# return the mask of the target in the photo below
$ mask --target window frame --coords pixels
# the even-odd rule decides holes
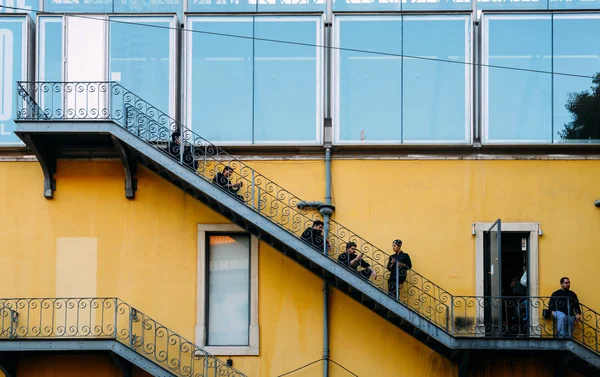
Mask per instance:
[[[195,342],[204,349],[216,356],[244,356],[248,355],[259,356],[259,332],[258,309],[258,252],[259,242],[257,238],[237,226],[233,224],[198,224],[198,231],[197,287],[196,322],[195,337]],[[247,346],[207,346],[206,342],[207,338],[208,312],[207,314],[208,305],[207,286],[208,270],[207,261],[208,253],[207,244],[209,233],[238,233],[250,235],[250,293],[249,340]]]

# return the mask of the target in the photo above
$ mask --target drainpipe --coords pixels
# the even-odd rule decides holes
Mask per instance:
[[[332,199],[331,196],[331,148],[327,146],[325,154],[325,178],[326,182],[325,205],[319,206],[319,210],[323,216],[324,220],[324,235],[326,241],[329,234],[329,219],[333,212],[333,207],[331,204]],[[323,284],[323,360],[324,358],[323,377],[329,377],[329,285],[325,280]],[[327,242],[324,242],[324,247],[323,252],[327,255]]]

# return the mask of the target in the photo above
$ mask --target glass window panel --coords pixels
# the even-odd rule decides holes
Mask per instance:
[[[598,87],[599,82],[593,84],[591,78],[580,78],[556,74],[554,78],[553,86],[554,94],[554,122],[555,142],[583,142],[600,141],[600,127],[598,111],[600,107],[600,91]],[[553,54],[554,72],[588,76],[593,76],[600,73],[600,15],[555,15],[553,21],[554,45]],[[595,87],[595,95],[591,90],[591,86]]]
[[[478,10],[544,10],[548,9],[548,0],[478,0],[477,7]]]
[[[207,308],[208,316],[207,346],[245,346],[249,343],[250,303],[250,236],[242,234],[217,235],[209,235],[208,272],[208,303]]]
[[[254,140],[258,142],[263,141],[316,141],[317,124],[321,122],[318,116],[318,101],[322,100],[317,94],[320,76],[320,50],[315,46],[318,42],[317,17],[311,20],[296,18],[256,17],[255,26],[255,46],[254,69],[255,74],[254,93]],[[259,39],[283,40],[310,45],[308,46],[265,41]]]
[[[249,0],[253,3],[257,3],[257,12],[287,12],[326,11],[326,0]]]
[[[75,0],[44,0],[44,11],[49,12],[62,12],[97,13],[95,12],[108,13],[113,12],[113,0],[87,0],[83,1]]]
[[[235,0],[188,0],[188,12],[256,12],[258,8],[256,1],[250,0],[243,1]]]
[[[167,29],[172,26],[171,18],[156,18],[110,17],[111,20],[127,22],[129,23],[110,22],[109,62],[110,79],[118,82],[126,88],[161,111],[173,117],[172,101],[174,94],[174,81],[172,77],[172,62],[174,46],[172,46],[174,31]],[[133,25],[134,21],[143,25]],[[144,25],[160,26],[158,27],[150,27]]]
[[[51,81],[58,82],[63,81],[63,17],[51,17],[39,16],[38,49],[38,81],[47,82]],[[49,84],[40,89],[39,104],[45,113],[52,117],[61,116],[63,108],[63,89],[62,84]]]
[[[36,11],[39,11],[40,7],[39,0],[24,0],[10,1],[2,1],[0,4],[3,4],[9,7],[19,8],[18,9],[0,8],[0,13],[10,14],[13,13],[23,13],[27,12],[33,20],[35,17]]]
[[[459,63],[470,61],[468,48],[469,28],[468,24],[469,18],[464,16],[448,17],[405,16],[403,38],[404,63],[403,74],[403,141],[443,141],[468,142],[468,106],[470,99],[469,81],[471,66]],[[438,61],[409,58],[409,56],[445,60]]]
[[[177,13],[181,20],[182,19],[183,13],[183,0],[154,0],[150,1],[144,0],[114,0],[114,13]]]
[[[403,11],[412,10],[431,10],[435,11],[442,10],[471,10],[472,7],[471,0],[403,0],[402,9]]]
[[[336,11],[401,11],[402,7],[401,0],[333,0],[333,10]]]
[[[188,47],[188,69],[187,124],[192,126],[194,130],[207,139],[213,141],[243,141],[248,142],[252,140],[252,128],[253,40],[253,25],[252,18],[195,18],[191,24],[192,30],[205,31],[213,34],[189,33],[187,38],[191,38],[191,47]],[[215,34],[229,34],[247,37],[239,38],[224,36]]]
[[[487,111],[487,140],[508,142],[512,141],[533,142],[550,142],[552,137],[551,92],[552,75],[545,72],[551,72],[551,19],[549,15],[513,16],[488,16],[486,25],[487,33],[487,57],[484,51],[484,63],[492,65],[520,69],[544,71],[540,73],[498,68],[484,68],[484,75],[487,75],[487,96],[484,100]]]
[[[16,126],[13,120],[16,115],[16,110],[22,110],[24,106],[22,102],[16,96],[16,81],[27,79],[25,66],[26,62],[26,48],[24,36],[26,22],[24,17],[0,17],[0,145],[21,145],[22,143],[14,133]]]
[[[342,49],[338,51],[338,66],[336,79],[338,123],[337,136],[338,141],[351,141],[384,142],[401,140],[402,93],[401,86],[401,74],[402,60],[401,40],[402,26],[400,17],[366,17],[362,19],[354,18],[344,19],[340,16],[337,30],[339,39],[336,45]],[[391,54],[387,55],[360,52],[355,50],[377,51]]]
[[[553,10],[556,9],[600,9],[600,0],[549,0],[549,8]]]

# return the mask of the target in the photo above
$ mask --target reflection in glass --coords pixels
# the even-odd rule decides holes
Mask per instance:
[[[335,45],[344,48],[338,51],[338,65],[336,83],[338,102],[337,107],[338,131],[337,138],[341,141],[392,142],[401,140],[402,104],[402,23],[400,17],[349,17],[344,19],[340,17],[337,30],[339,38]],[[390,55],[360,52],[355,50],[362,50],[383,52]]]
[[[187,83],[187,117],[186,124],[208,140],[214,141],[247,142],[252,140],[252,121],[253,115],[252,102],[253,67],[252,63],[253,53],[253,22],[251,17],[229,18],[198,18],[191,19],[190,26],[192,30],[205,31],[210,34],[188,32],[189,46],[187,52],[188,56]],[[227,34],[240,36],[248,38],[238,38],[215,34]]]
[[[470,102],[469,89],[470,66],[457,63],[469,61],[468,41],[469,36],[468,23],[469,18],[464,16],[444,17],[405,16],[403,28],[404,59],[403,78],[403,141],[424,141],[467,142],[469,117],[468,106]],[[443,61],[428,60],[437,58]],[[410,58],[421,57],[426,59]]]
[[[488,50],[487,57],[484,51],[484,63],[489,65],[521,69],[517,70],[502,68],[484,68],[484,78],[487,73],[487,86],[484,90],[484,105],[487,110],[486,128],[488,141],[503,142],[540,142],[549,143],[552,139],[552,75],[547,73],[552,71],[551,15],[503,16],[487,16],[485,28],[487,35],[486,46]],[[542,72],[523,71],[533,70]]]
[[[320,71],[319,48],[315,47],[320,28],[316,26],[315,19],[268,17],[255,17],[255,26],[254,77],[254,141],[289,141],[306,142],[315,141],[317,137],[317,124],[321,122],[317,113],[321,97],[317,91],[320,87],[318,74]],[[281,40],[300,44],[271,42],[267,40]]]
[[[176,48],[171,43],[175,41],[172,37],[173,30],[168,29],[174,26],[171,17],[136,18],[132,17],[113,17],[109,19],[122,22],[110,22],[109,61],[110,79],[118,82],[133,93],[139,93],[146,101],[165,113],[173,116],[172,101],[174,93],[174,78],[172,74],[172,60],[174,56],[170,53]],[[149,27],[145,25],[151,25],[159,27]],[[138,25],[132,23],[142,23]]]
[[[594,79],[568,76],[557,74],[554,77],[554,118],[555,142],[581,142],[600,141],[600,89],[600,75]],[[553,56],[554,72],[579,75],[592,77],[599,74],[600,68],[600,15],[555,15],[553,27],[554,37]]]

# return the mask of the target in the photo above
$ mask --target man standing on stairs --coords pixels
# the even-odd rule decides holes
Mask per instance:
[[[558,338],[572,338],[574,323],[580,319],[581,309],[579,304],[577,295],[572,291],[570,291],[570,280],[567,276],[560,279],[561,288],[552,294],[548,307],[556,321],[557,334]]]
[[[375,277],[376,273],[375,272],[368,262],[363,259],[363,253],[357,253],[357,246],[355,242],[348,242],[346,245],[346,251],[338,256],[338,261],[352,269],[355,273],[368,280],[371,277]],[[358,270],[359,265],[363,269],[359,272]]]
[[[225,166],[222,172],[217,172],[213,179],[213,183],[219,186],[231,194],[239,200],[244,202],[244,197],[238,194],[239,190],[243,186],[243,182],[241,181],[237,183],[232,183],[230,178],[234,170],[231,166]]]
[[[314,246],[322,251],[324,246],[324,240],[326,243],[328,252],[330,249],[330,245],[328,241],[324,237],[323,233],[324,225],[323,221],[319,220],[315,220],[311,227],[305,229],[301,236],[302,240]]]
[[[399,299],[399,289],[405,281],[407,277],[408,270],[412,268],[412,264],[409,254],[402,252],[402,242],[399,238],[393,241],[392,248],[395,254],[391,255],[388,260],[387,267],[388,271],[390,271],[390,275],[388,281],[388,294],[398,299]]]

